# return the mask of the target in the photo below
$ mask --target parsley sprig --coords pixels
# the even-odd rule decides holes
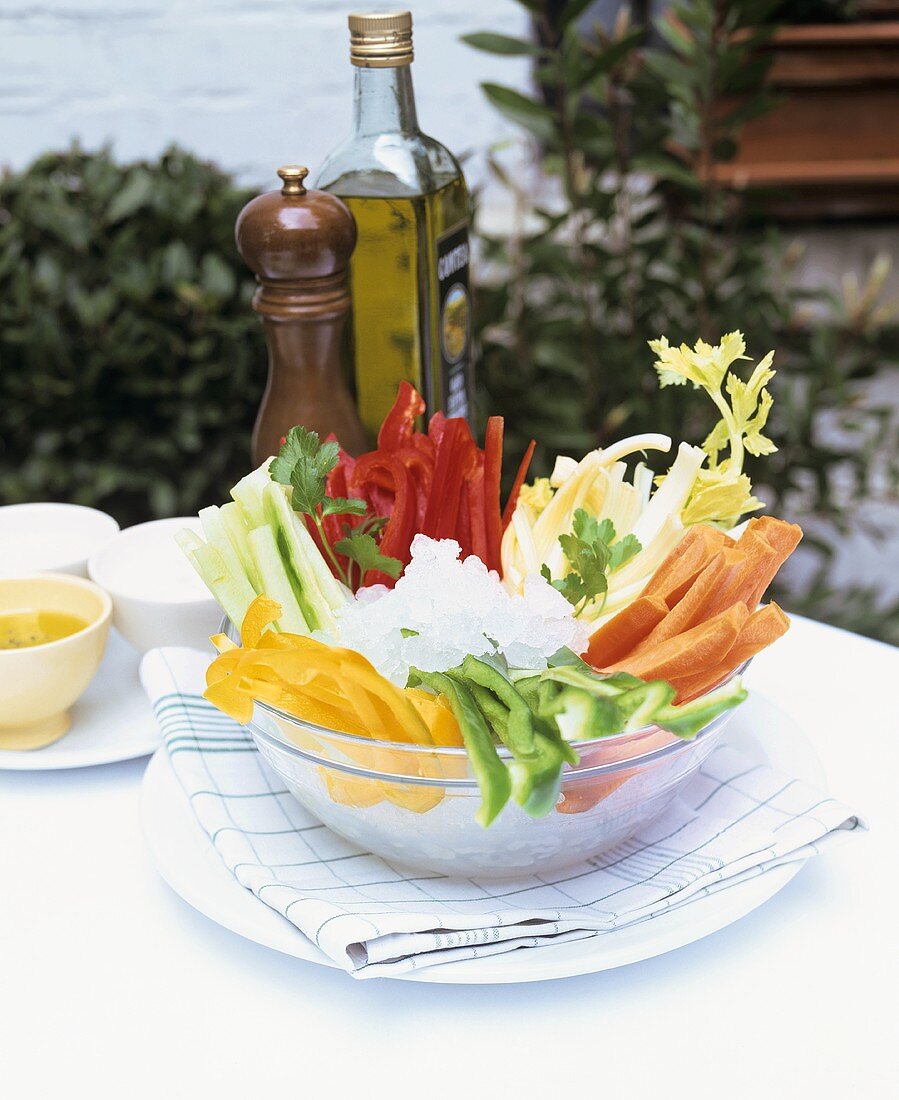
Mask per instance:
[[[295,511],[311,517],[319,532],[321,543],[338,577],[351,587],[350,571],[342,568],[334,551],[347,558],[358,567],[361,581],[368,570],[376,570],[397,578],[402,568],[401,561],[381,553],[374,536],[388,522],[385,517],[366,515],[367,505],[362,499],[327,496],[327,477],[339,461],[339,445],[335,442],[321,443],[318,433],[299,426],[290,429],[280,450],[269,466],[269,473],[273,480],[291,488],[291,504]],[[344,524],[345,535],[332,549],[321,520],[328,515],[367,516],[356,529]]]
[[[570,572],[558,580],[553,580],[549,568],[544,563],[540,574],[573,605],[575,616],[579,615],[587,606],[599,597],[604,597],[608,590],[608,575],[618,569],[642,549],[641,542],[631,533],[616,541],[616,530],[610,518],[598,520],[583,509],[578,509],[574,512],[572,533],[560,535],[559,542],[570,566]]]

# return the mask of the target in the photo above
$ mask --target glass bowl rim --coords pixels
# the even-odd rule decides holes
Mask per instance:
[[[470,776],[462,778],[419,775],[395,772],[385,772],[315,754],[262,728],[251,719],[248,727],[252,737],[305,762],[359,778],[406,785],[471,790],[479,789],[477,780]],[[562,774],[562,786],[643,766],[685,751],[718,731],[735,714],[733,708],[716,716],[691,738],[681,738],[673,734],[667,743],[643,753],[583,767],[565,764]],[[378,746],[381,750],[392,749],[437,755],[445,753],[467,760],[467,753],[464,747],[422,746],[380,741],[351,735],[344,735],[310,723],[303,723],[312,730],[334,737],[349,739],[369,747]],[[571,743],[574,748],[602,745],[621,735]],[[300,723],[304,721],[271,707],[265,706],[272,714]],[[497,746],[497,752],[501,759],[511,761],[513,757],[504,746]],[[632,737],[638,732],[666,732],[653,725],[626,736]]]
[[[375,750],[395,752],[411,757],[419,755],[467,759],[468,755],[464,746],[422,745],[382,740],[331,729],[291,714],[271,705],[257,700],[254,705],[273,717],[304,728],[314,734],[320,734],[339,744],[363,746]],[[358,777],[425,785],[453,787],[477,787],[476,781],[470,778],[460,779],[405,775],[381,772],[326,758],[319,757],[259,726],[251,718],[248,727],[254,737],[259,737],[280,749],[310,762]],[[567,766],[563,774],[563,781],[577,780],[652,761],[694,744],[719,727],[722,721],[733,715],[733,708],[712,719],[691,738],[683,738],[671,733],[671,741],[648,752],[583,768]],[[576,751],[603,745],[619,745],[656,732],[667,732],[651,724],[635,730],[570,743]],[[709,691],[725,686],[743,673],[752,662],[751,657]],[[224,617],[219,631],[235,641],[239,641],[239,633],[228,618]],[[501,759],[512,760],[512,755],[505,746],[497,745],[497,752]]]

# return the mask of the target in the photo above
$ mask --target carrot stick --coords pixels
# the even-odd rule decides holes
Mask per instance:
[[[789,629],[789,620],[779,606],[773,603],[754,612],[746,621],[726,658],[716,666],[697,674],[674,679],[671,684],[677,689],[676,704],[687,702],[707,692],[729,677],[737,668],[782,636]]]
[[[744,602],[752,612],[756,604],[749,604],[761,573],[771,565],[776,555],[774,550],[756,534],[747,531],[732,550],[723,550],[725,564],[713,594],[704,609],[704,617],[711,617],[738,602]]]
[[[761,536],[775,552],[774,558],[759,572],[754,589],[749,596],[750,606],[757,606],[779,569],[791,554],[802,538],[802,531],[800,527],[772,517],[759,517],[750,522],[743,537],[749,534],[751,530]]]
[[[643,641],[668,612],[668,605],[659,596],[641,596],[604,624],[591,637],[585,659],[597,668],[605,667],[621,660]]]
[[[704,670],[716,667],[729,657],[729,653],[749,615],[747,607],[740,602],[706,621],[641,653],[639,650],[615,665],[616,670],[625,671],[646,680],[684,678],[692,672],[698,675]]]
[[[682,599],[686,592],[717,551],[734,543],[724,532],[706,525],[698,525],[688,530],[677,545],[662,562],[640,595],[661,597],[671,609]]]
[[[637,657],[656,648],[663,643],[702,623],[707,617],[705,609],[714,597],[718,584],[731,566],[724,554],[733,551],[718,551],[698,575],[683,597],[640,644],[635,648],[633,656]]]
[[[786,633],[790,625],[790,619],[777,604],[772,602],[752,614],[743,627],[732,650],[728,655],[729,660],[734,658],[734,668],[745,662]]]
[[[563,790],[562,795],[555,807],[557,812],[565,814],[583,813],[593,808],[610,795],[639,769],[632,769],[607,778],[579,783],[569,783]]]

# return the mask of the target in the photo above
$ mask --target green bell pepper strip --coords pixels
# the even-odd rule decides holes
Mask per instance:
[[[509,714],[506,732],[509,749],[517,755],[525,756],[532,755],[535,750],[533,717],[530,708],[512,684],[499,670],[483,661],[470,655],[465,657],[461,665],[450,673],[458,680],[478,685],[493,693],[508,710]]]
[[[512,782],[512,799],[531,816],[542,817],[553,808],[558,799],[560,789],[562,766],[564,759],[576,765],[578,757],[561,739],[556,731],[536,731],[534,737],[534,751],[526,756],[520,756],[508,735],[510,711],[490,690],[472,681],[467,685],[474,699],[496,736],[512,752],[513,760],[508,767]]]
[[[579,688],[566,686],[558,694],[552,705],[553,719],[563,739],[567,742],[575,743],[615,735],[622,731],[625,719],[618,707],[616,700],[594,695]]]
[[[468,689],[445,674],[411,669],[409,683],[419,682],[446,697],[458,723],[470,764],[481,793],[481,804],[476,815],[477,822],[486,828],[498,815],[510,797],[512,786],[510,773],[497,753],[490,730]]]
[[[607,676],[588,669],[584,670],[573,666],[562,666],[543,670],[539,675],[541,682],[552,682],[577,687],[598,696],[613,697],[623,692],[643,685],[645,681],[626,673],[615,673]]]
[[[509,710],[487,688],[472,682],[464,684],[470,692],[497,740],[508,747],[508,730]],[[452,676],[452,672],[448,674]]]
[[[563,754],[559,746],[543,733],[535,733],[535,753],[527,759],[514,758],[509,766],[512,782],[512,797],[529,816],[536,818],[543,817],[551,811],[558,801],[561,785]]]
[[[675,689],[666,680],[646,681],[622,693],[614,700],[624,720],[623,731],[630,733],[652,724],[658,724],[657,716],[661,709],[668,706],[675,696]]]
[[[748,694],[739,677],[700,698],[679,706],[666,705],[657,711],[652,720],[657,726],[682,738],[691,739],[707,724],[724,712],[737,706],[747,698]]]

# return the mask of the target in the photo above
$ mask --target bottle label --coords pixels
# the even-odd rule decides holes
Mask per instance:
[[[438,330],[442,385],[442,409],[447,417],[468,417],[470,412],[471,328],[471,303],[469,287],[469,246],[468,223],[461,223],[437,239],[438,317]]]

